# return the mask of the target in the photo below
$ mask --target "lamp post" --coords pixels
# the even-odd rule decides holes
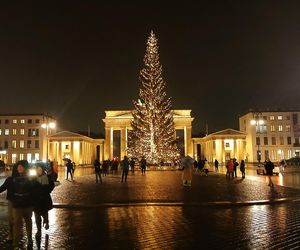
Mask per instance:
[[[250,124],[254,126],[255,124],[255,129],[256,133],[260,133],[259,125],[260,127],[260,125],[264,125],[264,120],[262,118],[262,112],[253,112],[253,118],[250,122]],[[257,160],[260,165],[261,159],[260,142],[260,140],[258,144],[257,142],[258,149],[257,150]]]
[[[54,122],[50,122],[48,123],[44,123],[40,126],[44,129],[46,129],[47,146],[46,151],[46,162],[48,162],[49,147],[48,145],[49,143],[48,141],[49,137],[48,139],[49,133],[49,129],[53,129],[57,126],[56,125]]]

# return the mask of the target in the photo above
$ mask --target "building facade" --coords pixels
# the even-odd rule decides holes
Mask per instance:
[[[288,159],[299,155],[300,149],[300,145],[299,141],[300,135],[300,111],[266,111],[262,112],[249,112],[239,118],[240,131],[246,133],[246,157],[249,162],[253,162],[264,161],[269,158],[272,161],[279,161],[282,159]]]
[[[49,136],[49,159],[53,161],[53,159],[57,161],[59,165],[64,165],[63,159],[66,158],[70,159],[78,165],[91,165],[95,159],[102,161],[103,159],[103,151],[104,139],[95,139],[79,134],[67,131],[62,131]]]
[[[105,127],[104,159],[111,159],[114,157],[119,157],[123,158],[127,153],[128,131],[132,129],[131,126],[131,122],[133,118],[131,111],[127,110],[121,111],[105,111],[106,116],[103,120]],[[182,148],[182,155],[188,155],[193,156],[192,127],[192,122],[194,118],[191,115],[191,110],[174,110],[174,123],[176,131],[176,135],[174,135],[174,140],[176,136],[177,137]]]
[[[20,160],[28,160],[29,162],[36,161],[46,161],[47,157],[47,152],[48,136],[56,132],[56,119],[50,116],[42,114],[9,114],[5,115],[0,115],[0,159],[4,161],[6,164],[11,165]]]

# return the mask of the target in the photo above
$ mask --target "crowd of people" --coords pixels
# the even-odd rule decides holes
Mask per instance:
[[[19,242],[22,237],[23,225],[23,220],[25,223],[27,238],[27,246],[29,249],[33,246],[32,233],[32,213],[34,213],[37,230],[36,237],[41,238],[42,225],[45,229],[49,229],[49,224],[48,211],[52,209],[52,200],[50,194],[54,188],[54,179],[53,166],[42,167],[42,166],[31,167],[29,163],[25,160],[20,160],[12,167],[12,175],[8,177],[0,187],[0,192],[7,191],[8,210],[9,228],[8,242],[12,245],[13,249],[19,249]]]

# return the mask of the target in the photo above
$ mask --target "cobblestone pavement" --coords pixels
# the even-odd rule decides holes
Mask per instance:
[[[67,209],[54,209],[50,211],[50,229],[42,235],[41,249],[293,249],[300,248],[300,204],[293,203],[274,206],[267,205],[227,208],[180,207],[166,206],[121,207],[98,209],[83,209],[79,210]],[[4,241],[7,230],[7,222],[5,216],[5,207],[0,209],[0,249],[8,249]]]
[[[266,183],[245,179],[226,179],[224,175],[213,174],[206,176],[194,175],[192,187],[182,187],[181,182],[181,171],[156,172],[147,172],[145,177],[138,172],[128,177],[128,183],[120,183],[120,175],[112,175],[104,177],[104,184],[96,184],[94,175],[77,176],[74,182],[62,180],[60,185],[55,188],[52,195],[54,202],[72,204],[95,204],[112,203],[112,207],[86,208],[56,208],[50,211],[50,229],[43,232],[41,249],[293,249],[300,248],[300,202],[293,202],[277,205],[234,206],[230,207],[218,206],[139,206],[130,206],[134,202],[170,202],[179,201],[187,204],[191,202],[230,201],[269,200],[287,197],[298,197],[298,190],[279,186],[272,188],[268,187]],[[5,241],[8,229],[7,220],[7,207],[0,204],[0,249],[8,249]],[[113,206],[118,203],[129,204],[125,207]],[[2,202],[5,196],[1,194]]]

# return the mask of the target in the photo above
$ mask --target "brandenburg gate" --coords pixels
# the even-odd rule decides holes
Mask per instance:
[[[121,111],[105,111],[106,117],[102,120],[105,124],[105,131],[104,154],[104,159],[111,159],[115,156],[114,153],[114,131],[120,131],[120,155],[117,155],[122,158],[126,155],[127,149],[128,136],[128,131],[132,129],[131,126],[131,122],[133,118],[131,111],[127,110]],[[194,119],[191,115],[191,110],[174,110],[174,122],[176,133],[175,137],[179,131],[183,132],[183,154],[193,156],[192,126],[192,122]]]

